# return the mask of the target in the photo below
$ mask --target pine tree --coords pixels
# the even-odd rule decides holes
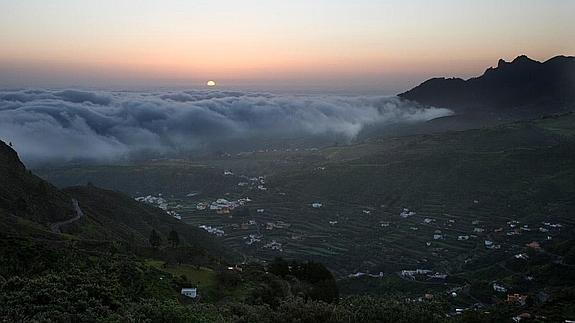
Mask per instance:
[[[155,230],[156,229],[153,229],[150,236],[149,241],[149,243],[153,246],[151,247],[158,248],[161,244],[161,238]]]
[[[168,242],[169,240],[171,244],[173,248],[174,248],[179,245],[179,237],[178,233],[174,230],[171,230],[168,237]]]

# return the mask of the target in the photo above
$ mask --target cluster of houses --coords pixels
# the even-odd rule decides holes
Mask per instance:
[[[500,249],[501,247],[501,245],[497,244],[490,240],[484,240],[484,244],[485,248],[490,249]]]
[[[257,221],[253,220],[249,220],[248,222],[244,222],[240,224],[233,224],[231,225],[233,229],[236,229],[247,230],[251,228],[251,226],[253,226],[257,225]]]
[[[400,217],[404,218],[408,218],[408,217],[416,215],[416,212],[412,211],[408,210],[410,209],[404,208],[400,214]]]
[[[136,201],[154,205],[159,208],[163,210],[168,210],[168,205],[167,201],[163,198],[161,192],[157,197],[150,195],[146,196],[138,197],[135,198]]]
[[[401,270],[399,273],[400,276],[405,279],[416,280],[417,275],[418,276],[426,276],[430,278],[432,278],[430,276],[437,274],[442,275],[438,273],[434,273],[432,270],[424,269],[417,269],[415,270]]]
[[[251,234],[248,236],[242,238],[245,240],[245,244],[250,245],[255,244],[253,243],[261,242],[263,238],[263,236],[258,234]]]
[[[417,280],[417,278],[420,278],[425,277],[425,279],[430,280],[444,280],[447,278],[447,274],[445,274],[426,269],[418,269],[414,270],[402,270],[398,273],[402,278],[412,280]]]
[[[175,211],[174,210],[170,210],[167,201],[163,198],[161,193],[156,197],[151,195],[138,197],[135,198],[136,201],[144,203],[153,205],[163,210],[169,215],[175,218],[180,220],[182,219],[180,215]],[[175,207],[180,207],[180,205],[179,205]]]
[[[265,186],[265,177],[261,176],[254,177],[250,177],[243,175],[239,176],[245,180],[245,181],[240,182],[239,181],[238,186],[247,186],[251,184],[251,185],[256,187],[257,189],[262,191],[266,191],[267,189]]]
[[[236,208],[246,205],[246,204],[252,200],[246,197],[247,198],[242,198],[234,201],[230,201],[226,199],[222,198],[217,199],[217,200],[210,203],[204,202],[200,202],[196,204],[196,209],[201,211],[208,209],[222,215],[229,214]]]
[[[225,233],[223,230],[213,227],[205,225],[199,225],[198,227],[208,232],[208,233],[216,235],[218,237],[222,237]]]
[[[382,272],[377,273],[379,274],[373,274],[362,272],[358,272],[350,274],[346,277],[351,278],[355,278],[366,277],[382,279],[384,277],[384,273]]]
[[[277,242],[276,240],[273,240],[262,247],[267,248],[269,249],[278,251],[283,252],[283,247],[282,243]]]

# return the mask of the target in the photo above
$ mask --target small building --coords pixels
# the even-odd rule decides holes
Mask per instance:
[[[495,292],[499,292],[503,293],[507,292],[507,288],[506,288],[503,286],[496,283],[493,283],[493,289]]]
[[[316,202],[314,203],[312,203],[312,207],[315,208],[320,208],[324,205],[322,203]]]
[[[485,240],[484,243],[485,247],[490,249],[493,248],[493,242],[489,240]]]
[[[181,295],[183,295],[187,297],[195,299],[197,296],[197,288],[182,288],[181,291]]]
[[[507,297],[507,303],[514,304],[518,304],[522,306],[526,304],[527,297],[526,295],[516,294],[508,294]]]
[[[526,245],[527,247],[538,250],[541,249],[540,244],[538,242],[534,241]]]

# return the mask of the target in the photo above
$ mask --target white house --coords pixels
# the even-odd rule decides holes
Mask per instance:
[[[190,298],[196,298],[197,296],[197,288],[182,288],[181,291],[181,295],[183,295]]]
[[[312,203],[312,207],[315,208],[321,208],[323,206],[322,203],[316,202],[314,203]]]
[[[507,292],[507,288],[506,288],[503,286],[496,283],[493,283],[493,287],[492,285],[494,291],[503,293]]]

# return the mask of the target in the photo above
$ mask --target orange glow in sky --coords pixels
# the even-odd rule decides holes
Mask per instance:
[[[0,85],[92,85],[97,86],[130,84],[163,85],[200,82],[213,79],[230,86],[273,87],[363,88],[370,87],[390,92],[415,84],[430,76],[472,76],[495,64],[499,58],[510,59],[523,53],[541,61],[560,54],[571,55],[575,53],[575,26],[571,17],[575,9],[575,1],[549,0],[499,0],[467,1],[445,0],[436,1],[316,0],[269,1],[247,0],[180,1],[122,0],[75,1],[71,0],[0,0]]]

